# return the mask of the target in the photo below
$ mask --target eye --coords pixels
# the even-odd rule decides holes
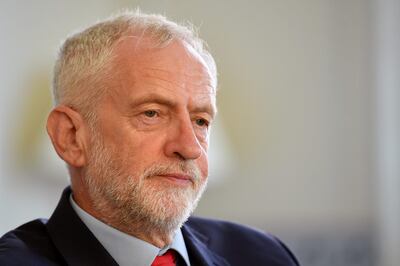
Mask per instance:
[[[202,127],[206,126],[207,127],[209,123],[207,120],[200,118],[201,119],[196,119],[195,121],[197,125]]]
[[[144,115],[151,118],[151,117],[155,117],[157,114],[158,113],[154,110],[148,110],[144,112]]]

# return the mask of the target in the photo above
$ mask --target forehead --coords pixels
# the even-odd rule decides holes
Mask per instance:
[[[213,76],[204,59],[188,44],[182,41],[174,40],[164,47],[155,47],[154,42],[146,38],[140,38],[133,36],[122,39],[117,45],[114,51],[115,55],[113,63],[113,76],[115,73],[116,89],[128,92],[138,92],[139,86],[144,86],[148,89],[162,88],[172,90],[176,90],[175,93],[179,93],[179,90],[195,94],[211,95],[215,96],[216,90]]]
[[[156,69],[166,67],[175,73],[179,73],[183,72],[189,75],[197,73],[208,77],[206,78],[212,80],[213,78],[212,72],[205,61],[200,55],[192,46],[185,42],[180,40],[173,40],[169,43],[158,48],[153,41],[147,37],[141,38],[134,36],[122,38],[115,47],[115,58],[114,63],[120,67],[126,67],[131,70],[136,71],[150,66]],[[216,86],[212,84],[214,88]]]

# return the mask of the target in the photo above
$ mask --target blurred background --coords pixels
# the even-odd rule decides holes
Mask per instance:
[[[199,27],[200,34],[208,43],[219,67],[219,116],[212,136],[210,185],[196,211],[197,215],[232,220],[272,232],[285,241],[296,254],[303,265],[334,266],[399,266],[400,255],[400,0],[353,0],[345,1],[323,0],[282,0],[222,1],[156,0],[128,1],[124,0],[60,1],[49,0],[23,1],[1,0],[0,5],[0,81],[0,235],[31,219],[49,216],[56,205],[62,190],[68,183],[66,168],[54,153],[45,133],[44,124],[51,105],[50,84],[52,68],[58,45],[67,34],[121,9],[140,7],[143,11],[160,13],[179,22],[189,21]]]

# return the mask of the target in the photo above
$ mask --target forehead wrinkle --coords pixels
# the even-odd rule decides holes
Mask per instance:
[[[170,77],[172,72],[168,70],[160,68],[150,67],[142,69],[138,71],[146,78],[161,80],[168,83],[176,85],[182,88],[186,87],[185,84],[186,83],[189,85],[193,85],[197,87],[204,86],[208,87],[213,91],[215,90],[210,79],[209,75],[205,75],[199,71],[199,73],[194,73],[186,71],[183,73],[182,80],[174,82]]]
[[[174,90],[177,89],[188,92],[190,94],[196,94],[203,97],[211,97],[205,100],[211,102],[211,106],[215,109],[215,99],[216,89],[211,74],[202,59],[198,54],[192,52],[184,46],[184,52],[183,56],[177,52],[172,51],[172,53],[167,55],[158,55],[166,48],[160,49],[147,49],[140,44],[142,53],[137,50],[132,49],[132,42],[129,46],[129,41],[126,40],[119,45],[124,44],[117,51],[118,56],[114,62],[121,77],[117,79],[128,94],[133,93],[131,89],[145,86],[150,91],[156,92],[160,89],[166,91],[174,93]],[[131,78],[124,79],[125,75]],[[171,64],[175,66],[171,69]]]
[[[165,90],[173,90],[173,88],[185,88],[184,84],[176,82],[174,82],[167,78],[161,77],[158,75],[154,75],[148,74],[144,76],[145,78],[142,82],[147,84],[153,87],[159,87]]]
[[[195,75],[191,75],[185,74],[186,79],[190,84],[195,86],[204,88],[204,86],[211,89],[211,91],[214,91],[214,86],[213,86],[210,78],[204,79],[203,79],[201,74]]]

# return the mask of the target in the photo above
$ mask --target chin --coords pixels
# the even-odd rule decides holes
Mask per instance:
[[[142,190],[137,194],[133,196],[129,215],[132,220],[135,220],[139,217],[146,224],[143,226],[148,226],[159,231],[168,232],[173,232],[180,228],[193,212],[197,205],[206,186],[206,183],[196,188],[191,187],[185,189],[181,188],[171,187],[160,189],[160,187],[148,187]]]

